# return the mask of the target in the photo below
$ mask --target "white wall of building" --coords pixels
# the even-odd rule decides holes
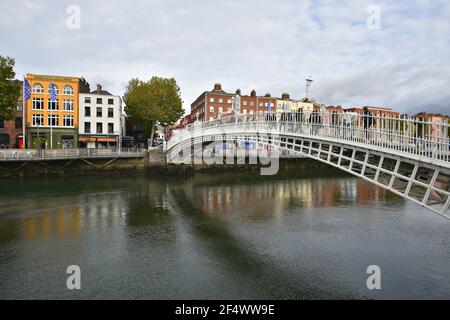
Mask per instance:
[[[122,137],[122,101],[119,96],[105,95],[93,93],[84,93],[79,95],[80,102],[79,113],[79,134],[86,136],[90,135],[95,136],[111,137],[115,136]],[[102,132],[97,132],[97,124],[102,123]],[[108,125],[113,124],[113,132],[108,132]],[[90,123],[90,132],[86,132],[86,123]],[[97,116],[97,108],[101,108],[101,116]],[[90,116],[86,112],[86,108],[90,108]],[[109,113],[109,109],[112,109],[112,118]],[[101,99],[101,103],[96,99]]]

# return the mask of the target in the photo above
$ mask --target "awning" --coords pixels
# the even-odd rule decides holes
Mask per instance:
[[[80,137],[79,140],[81,142],[117,142],[117,139],[115,138],[104,138],[86,137]]]

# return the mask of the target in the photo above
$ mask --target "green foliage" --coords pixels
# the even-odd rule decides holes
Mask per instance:
[[[142,125],[151,132],[150,138],[153,139],[155,125],[158,122],[163,125],[167,125],[175,123],[184,113],[182,107],[182,103],[180,89],[174,78],[170,78],[152,77],[149,81],[145,82],[136,78],[130,80],[124,96],[124,101],[126,105],[125,111],[127,115]]]
[[[15,75],[14,69],[15,61],[14,59],[8,57],[4,57],[0,55],[0,118],[6,120],[11,120],[15,118],[14,112],[16,108],[18,99],[20,95],[21,86],[18,81],[14,81]]]

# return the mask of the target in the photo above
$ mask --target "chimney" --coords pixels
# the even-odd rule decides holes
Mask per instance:
[[[251,97],[256,97],[256,90],[252,90],[251,93]]]
[[[283,93],[282,96],[282,100],[290,100],[290,96],[289,93]]]
[[[241,89],[237,89],[236,91],[236,95],[242,96],[241,95]]]
[[[99,84],[97,84],[97,94],[100,94],[102,90],[102,86]]]
[[[216,83],[214,86],[214,91],[221,91],[222,89],[221,84],[220,83]]]

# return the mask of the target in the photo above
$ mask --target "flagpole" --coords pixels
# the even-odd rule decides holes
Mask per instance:
[[[26,120],[25,116],[26,116],[25,110],[26,106],[25,87],[26,76],[24,74],[24,80],[22,84],[22,124],[23,142],[23,148],[26,149],[27,149],[26,144],[26,132],[25,128],[26,124]]]

